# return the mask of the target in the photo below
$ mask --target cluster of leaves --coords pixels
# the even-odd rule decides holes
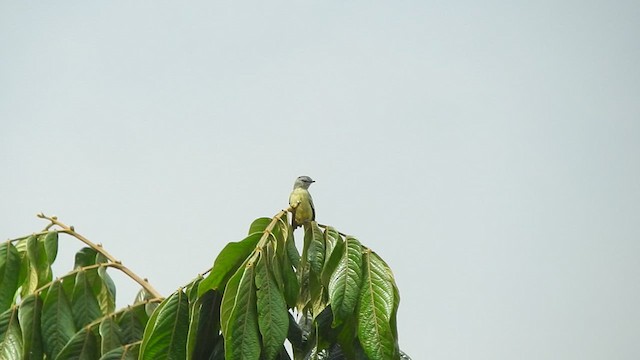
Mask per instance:
[[[62,277],[54,280],[51,267],[56,258],[58,250],[58,231],[48,231],[40,234],[0,244],[0,358],[9,360],[16,359],[136,359],[150,308],[144,298],[148,296],[143,291],[139,294],[137,304],[117,312],[115,310],[115,286],[106,269],[112,265],[103,254],[90,247],[83,248],[75,254],[74,269]]]
[[[165,300],[151,318],[146,330],[141,350],[141,359],[154,359],[161,354],[171,354],[170,358],[225,359],[291,359],[284,347],[285,340],[289,340],[294,352],[294,359],[399,359],[400,355],[397,339],[396,323],[399,295],[390,269],[380,257],[353,237],[344,236],[329,226],[323,230],[314,222],[306,226],[302,256],[298,252],[293,239],[293,232],[284,216],[271,218],[259,218],[251,225],[248,236],[241,241],[228,244],[219,255],[210,274],[205,279],[198,279],[185,289],[180,289]]]
[[[298,251],[286,212],[282,211],[273,218],[259,218],[252,223],[247,238],[227,244],[215,261],[212,269],[206,277],[200,276],[162,301],[159,294],[100,247],[79,236],[74,230],[52,218],[46,218],[62,228],[60,232],[69,234],[89,245],[76,253],[73,270],[54,281],[51,267],[57,257],[59,232],[48,230],[38,234],[4,242],[0,246],[0,359],[211,359],[292,359],[285,347],[287,340],[293,350],[293,359],[409,359],[399,350],[396,323],[399,295],[391,270],[381,258],[353,237],[345,235],[330,227],[320,227],[314,222],[305,225],[302,255]],[[122,271],[143,286],[133,305],[115,312],[115,285],[106,270],[110,267]]]

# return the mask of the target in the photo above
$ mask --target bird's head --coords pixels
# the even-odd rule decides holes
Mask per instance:
[[[316,181],[312,180],[309,176],[299,176],[296,180],[294,184],[294,189],[299,188],[308,189],[311,184],[315,182]]]

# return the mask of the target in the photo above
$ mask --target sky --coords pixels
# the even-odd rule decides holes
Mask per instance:
[[[307,174],[317,181],[311,188],[318,221],[353,235],[390,263],[400,289],[399,334],[401,348],[414,359],[462,360],[471,359],[599,359],[634,360],[640,358],[640,85],[640,4],[636,1],[320,1],[224,2],[218,1],[0,1],[0,236],[9,239],[41,230],[46,224],[35,213],[53,214],[108,251],[166,295],[208,269],[225,243],[242,239],[255,217],[272,216],[285,207],[295,177]],[[60,242],[59,275],[70,269],[80,244],[67,236]],[[121,306],[131,302],[138,287],[113,271]]]

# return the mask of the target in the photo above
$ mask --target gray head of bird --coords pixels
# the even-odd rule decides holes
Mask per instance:
[[[294,189],[299,188],[308,189],[311,184],[315,182],[316,181],[312,180],[309,176],[299,176],[296,180],[294,184]]]

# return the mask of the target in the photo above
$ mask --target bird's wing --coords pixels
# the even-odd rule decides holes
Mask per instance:
[[[311,221],[315,221],[315,214],[316,216],[314,204],[312,198],[310,194],[309,195],[309,202],[311,207],[312,213]]]

